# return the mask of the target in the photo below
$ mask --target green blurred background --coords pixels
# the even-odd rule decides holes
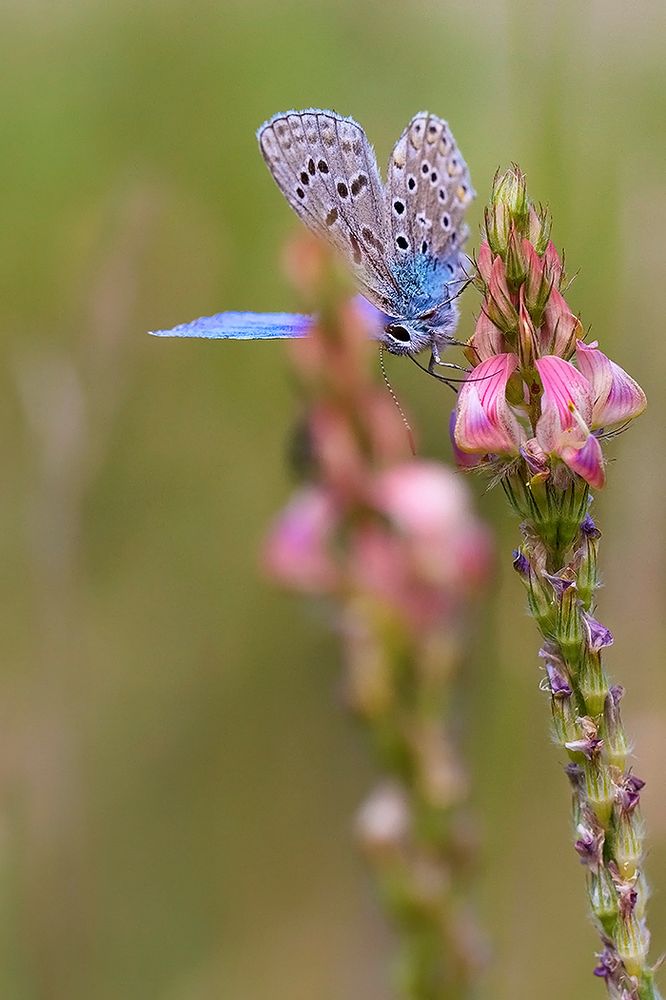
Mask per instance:
[[[652,404],[645,418],[614,446],[608,490],[596,507],[604,534],[601,615],[617,634],[608,667],[629,687],[625,714],[637,741],[636,770],[649,780],[643,801],[650,833],[654,956],[666,947],[664,731],[664,434],[666,367],[663,321],[666,135],[665,8],[662,2],[462,2],[207,0],[3,0],[0,12],[2,96],[0,319],[4,350],[0,418],[5,473],[0,484],[3,661],[0,677],[0,995],[7,1000],[376,1000],[389,996],[385,967],[392,946],[352,842],[351,817],[374,780],[362,737],[340,707],[337,648],[320,615],[260,580],[257,558],[266,524],[290,492],[285,454],[296,406],[282,346],[152,341],[144,332],[225,308],[283,309],[296,304],[278,265],[283,241],[296,224],[257,152],[254,128],[278,109],[315,105],[352,114],[366,126],[382,161],[412,113],[426,107],[450,119],[480,195],[471,215],[475,234],[495,168],[515,159],[527,172],[533,198],[549,202],[575,282],[571,301],[608,350],[644,384]],[[498,999],[602,996],[590,973],[596,937],[586,918],[582,872],[569,845],[568,792],[547,728],[547,705],[538,688],[537,640],[508,560],[515,531],[499,495],[477,492],[477,505],[499,534],[498,568],[488,601],[478,612],[477,652],[468,669],[477,709],[466,725],[484,841],[478,902],[496,950],[483,994]],[[448,458],[445,427],[451,396],[405,363],[394,362],[391,377],[422,431],[423,452]],[[468,294],[461,331],[469,335],[475,296]]]

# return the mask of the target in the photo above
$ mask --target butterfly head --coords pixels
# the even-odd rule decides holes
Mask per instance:
[[[451,336],[457,324],[457,309],[454,302],[450,301],[434,309],[413,319],[392,319],[385,324],[380,339],[390,353],[397,355],[413,355],[427,349],[431,350],[435,347],[441,347],[451,340]]]

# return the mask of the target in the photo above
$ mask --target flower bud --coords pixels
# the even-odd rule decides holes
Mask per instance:
[[[629,749],[621,719],[620,704],[624,691],[620,685],[613,685],[608,692],[604,708],[605,744],[606,756],[610,765],[614,766],[623,772],[625,768]]]
[[[484,218],[486,239],[492,253],[501,257],[505,256],[509,237],[511,222],[508,210],[505,205],[493,205],[484,209]]]
[[[601,534],[596,528],[592,519],[588,513],[582,524],[580,535],[581,543],[575,555],[576,575],[576,585],[583,609],[589,609],[592,603],[594,592],[598,586],[598,540]]]
[[[554,355],[568,360],[574,352],[576,343],[583,335],[583,329],[579,318],[572,313],[566,301],[557,288],[552,287],[542,315],[541,346],[542,353],[546,355]]]
[[[622,878],[630,879],[640,867],[643,858],[641,821],[636,813],[629,814],[621,813],[617,818],[613,836],[613,855]]]
[[[494,261],[491,271],[485,307],[488,316],[492,323],[506,333],[510,335],[516,332],[518,324],[518,313],[512,301],[506,277],[505,266],[501,257],[497,256]]]
[[[590,871],[588,878],[588,891],[592,912],[606,935],[611,936],[618,917],[619,910],[617,893],[612,879],[605,867],[601,865],[594,871]]]
[[[534,572],[529,560],[522,550],[514,550],[513,564],[527,590],[530,613],[534,618],[541,632],[545,634],[549,634],[553,631],[555,606],[552,595],[544,586],[538,574]]]
[[[492,206],[496,209],[501,208],[505,210],[509,227],[513,226],[520,235],[527,235],[529,223],[529,204],[527,196],[525,175],[518,166],[514,164],[504,174],[495,177],[491,198]]]
[[[493,255],[491,249],[487,240],[483,240],[479,248],[476,259],[476,263],[478,274],[483,284],[484,288],[488,286],[493,262]]]
[[[632,913],[627,919],[618,921],[615,936],[615,944],[617,952],[629,976],[640,977],[645,968],[649,947],[649,933],[643,921]]]
[[[566,749],[575,745],[578,734],[577,717],[571,697],[553,697],[552,704],[552,716],[555,740]],[[572,760],[579,755],[574,751],[569,753]]]
[[[557,617],[554,635],[564,657],[569,665],[575,669],[579,667],[582,654],[581,650],[584,633],[580,609],[580,602],[577,594],[574,574],[568,569],[559,574],[543,574],[552,586],[557,604]]]
[[[521,284],[519,295],[518,349],[521,370],[525,371],[532,368],[539,348],[539,341],[537,332],[525,303],[524,294],[525,286]]]
[[[583,656],[579,669],[578,678],[579,689],[585,701],[586,709],[591,716],[596,717],[603,713],[608,691],[608,681],[601,664],[599,653],[588,649]]]
[[[599,762],[598,755],[603,741],[598,741],[596,748],[596,759],[587,760],[584,765],[585,793],[587,802],[602,826],[606,828],[609,823],[614,803],[614,790],[608,768]]]
[[[527,235],[539,255],[543,255],[548,246],[552,224],[552,218],[548,209],[542,206],[536,207],[530,204],[528,216],[528,230]]]
[[[535,325],[540,328],[543,319],[544,313],[553,285],[553,279],[546,269],[544,259],[539,256],[531,242],[523,238],[523,254],[526,264],[525,298],[526,304]]]
[[[516,230],[515,225],[512,224],[509,234],[507,245],[506,258],[506,271],[507,281],[510,289],[515,292],[521,287],[526,278],[527,274],[528,262],[525,253],[523,244],[527,242]]]
[[[491,321],[486,312],[482,310],[477,320],[474,333],[470,339],[464,352],[466,357],[474,367],[493,356],[507,352],[506,344],[501,330]]]

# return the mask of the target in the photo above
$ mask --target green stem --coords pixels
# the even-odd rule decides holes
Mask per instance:
[[[588,893],[592,912],[602,940],[602,956],[596,973],[605,979],[610,996],[631,1000],[660,1000],[647,957],[649,938],[645,916],[648,889],[643,870],[643,830],[639,809],[640,782],[632,775],[628,760],[628,743],[618,708],[623,689],[610,687],[601,662],[601,651],[613,638],[594,617],[594,592],[598,585],[597,566],[598,532],[587,515],[588,488],[575,479],[562,491],[543,483],[534,491],[516,476],[504,488],[514,509],[525,519],[522,525],[523,544],[514,563],[528,589],[530,610],[545,641],[542,651],[548,674],[554,730],[570,761],[567,770],[572,784],[576,847],[588,871]]]

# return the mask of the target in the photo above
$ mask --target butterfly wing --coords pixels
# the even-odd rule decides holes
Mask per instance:
[[[238,312],[231,311],[201,318],[166,330],[151,331],[151,335],[162,337],[246,340],[285,339],[301,338],[308,335],[315,321],[314,317],[302,314]],[[389,320],[388,316],[377,309],[362,296],[357,296],[354,301],[370,337],[379,338],[384,327]]]
[[[389,223],[388,255],[394,275],[399,276],[399,283],[411,296],[418,295],[420,286],[436,287],[440,280],[451,280],[455,273],[459,275],[462,259],[461,251],[469,232],[463,218],[474,194],[468,169],[446,122],[436,116],[424,112],[416,115],[407,126],[395,146],[389,161],[386,189],[386,212]]]
[[[293,209],[312,232],[326,240],[338,250],[353,272],[364,295],[378,308],[392,315],[399,290],[396,280],[386,262],[386,245],[389,231],[384,191],[374,153],[362,128],[352,119],[328,111],[314,110],[288,112],[275,115],[258,130],[258,138],[262,154],[278,186]]]
[[[252,340],[297,338],[306,336],[312,324],[312,318],[306,315],[278,313],[226,312],[207,317],[203,317],[167,330],[150,331],[154,336],[217,339]]]

